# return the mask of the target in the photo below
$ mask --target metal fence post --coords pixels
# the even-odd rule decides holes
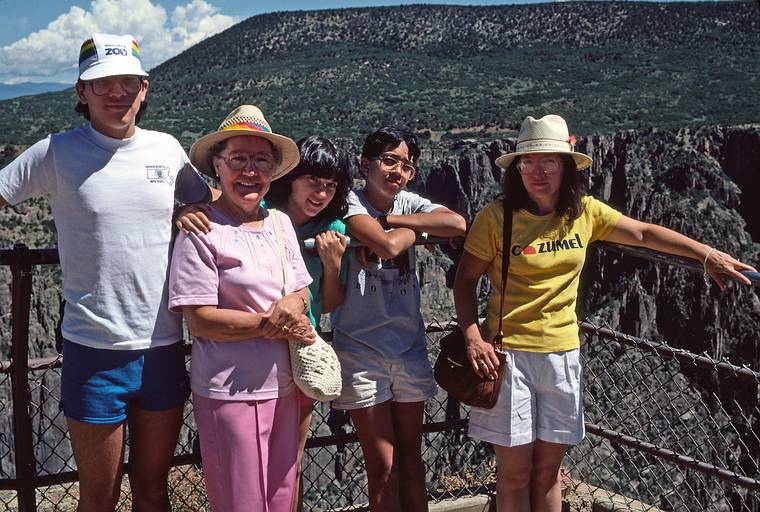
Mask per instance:
[[[29,325],[32,284],[32,266],[29,260],[29,248],[23,244],[15,244],[14,249],[17,260],[11,265],[12,279],[12,365],[11,378],[13,401],[13,424],[18,507],[19,512],[35,512],[37,508],[36,502],[34,457],[28,381]]]

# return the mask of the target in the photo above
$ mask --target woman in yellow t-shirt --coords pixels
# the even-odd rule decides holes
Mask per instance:
[[[664,227],[635,220],[580,192],[577,171],[591,166],[591,157],[574,151],[565,120],[554,114],[537,120],[528,116],[521,126],[515,152],[500,156],[495,163],[505,170],[503,192],[513,210],[509,273],[503,318],[499,318],[504,211],[501,200],[490,204],[478,213],[468,235],[454,286],[456,312],[467,343],[468,360],[479,375],[495,378],[499,362],[489,341],[503,327],[507,367],[498,401],[493,409],[472,408],[468,435],[493,444],[498,464],[497,489],[498,509],[511,511],[561,511],[559,468],[568,446],[580,443],[584,436],[582,384],[577,321],[575,310],[579,276],[589,243],[602,239],[618,243],[641,246],[702,261],[706,271],[723,289],[726,277],[751,284],[739,271],[755,269],[720,251]],[[487,273],[494,291],[488,303],[486,322],[480,328],[477,324],[476,287],[480,276]]]

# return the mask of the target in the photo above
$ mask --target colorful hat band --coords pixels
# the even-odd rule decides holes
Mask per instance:
[[[93,39],[89,39],[83,43],[80,49],[79,63],[81,64],[84,60],[88,59],[96,55],[97,51]]]
[[[272,133],[271,128],[266,125],[254,122],[245,121],[241,121],[233,124],[222,127],[220,131],[237,130],[248,130],[268,133]]]
[[[83,43],[80,49],[79,63],[81,64],[84,61],[97,55],[97,50],[94,42],[92,38],[90,38]],[[136,58],[141,62],[141,51],[138,44],[136,40],[132,40],[131,49],[132,56]]]

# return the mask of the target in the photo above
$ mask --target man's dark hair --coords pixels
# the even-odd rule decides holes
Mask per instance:
[[[362,158],[372,159],[380,156],[383,152],[397,148],[402,142],[406,143],[408,150],[408,156],[411,161],[416,164],[420,154],[420,147],[416,136],[408,129],[401,127],[382,127],[366,137],[362,150]]]

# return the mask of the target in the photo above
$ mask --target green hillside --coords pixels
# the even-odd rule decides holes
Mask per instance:
[[[150,109],[143,126],[169,131],[188,144],[200,134],[213,128],[227,111],[244,102],[259,103],[275,128],[297,137],[313,132],[355,139],[382,123],[403,123],[434,139],[466,136],[493,139],[511,135],[525,115],[555,112],[567,116],[575,132],[585,134],[648,126],[677,127],[757,122],[760,118],[755,96],[760,82],[760,12],[754,2],[685,3],[573,2],[554,4],[493,7],[417,6],[269,14],[253,17],[201,43],[151,71]],[[47,134],[82,123],[72,110],[75,100],[72,90],[0,102],[0,142],[28,144]]]

